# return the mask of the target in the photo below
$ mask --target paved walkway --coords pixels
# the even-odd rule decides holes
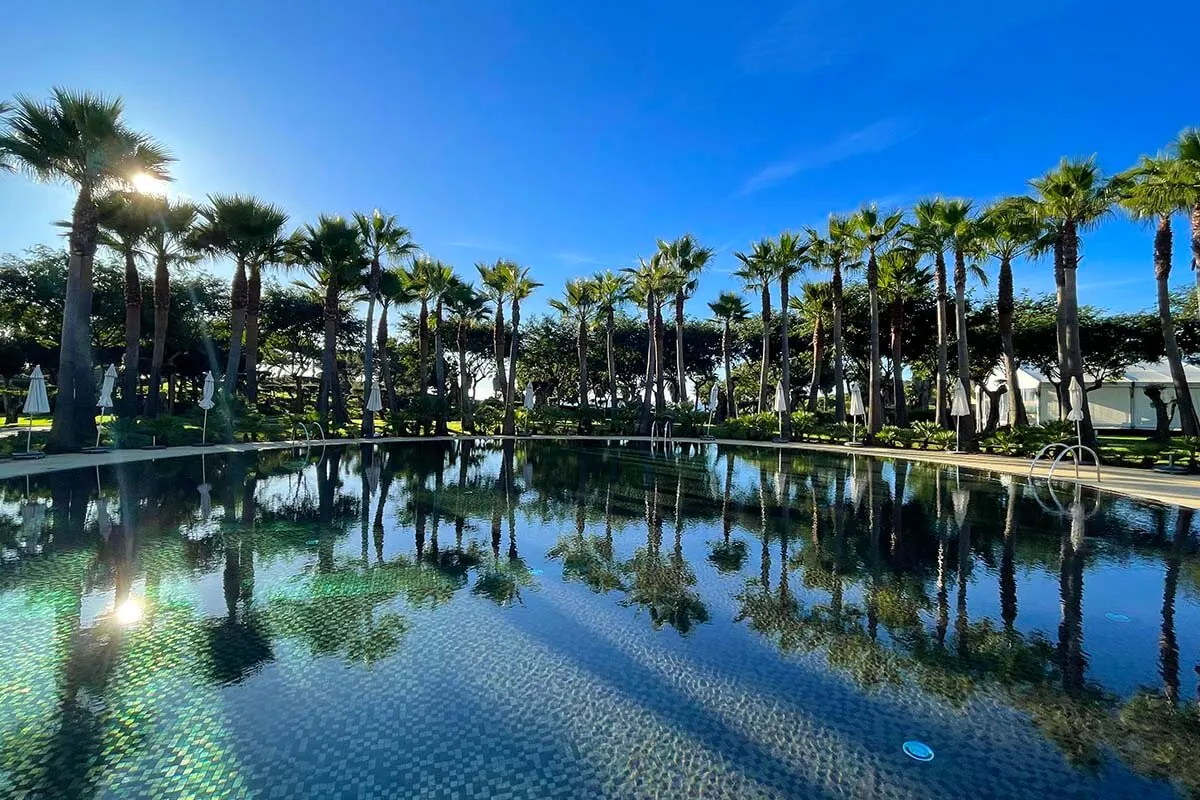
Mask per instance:
[[[208,447],[184,446],[155,450],[120,450],[97,454],[62,454],[31,461],[16,460],[0,462],[0,479],[41,474],[65,469],[82,468],[196,455],[285,449],[304,445],[303,440],[248,444],[219,444]],[[1096,471],[1094,467],[1080,468],[1080,483],[1116,493],[1200,509],[1200,476],[1172,475],[1147,470],[1104,466],[1100,470],[1100,480],[1096,481]],[[786,444],[737,440],[715,440],[718,444],[747,447],[786,448],[830,453],[855,454],[949,464],[985,471],[1023,476],[1029,474],[1029,459],[977,454],[954,454],[945,452],[864,447],[850,448],[839,445],[794,442]],[[401,442],[450,441],[461,437],[378,437],[374,439],[334,439],[326,441],[328,445],[380,444]],[[647,437],[561,436],[536,435],[534,439],[562,439],[600,441],[616,438],[649,442]],[[1074,467],[1065,463],[1056,470],[1055,478],[1074,480]],[[1039,477],[1047,476],[1050,463],[1044,461],[1033,473]],[[676,442],[709,443],[715,441],[691,438],[676,438]],[[483,440],[498,439],[503,437],[474,437]]]

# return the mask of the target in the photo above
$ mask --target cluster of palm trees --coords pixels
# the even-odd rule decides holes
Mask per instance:
[[[822,358],[827,336],[833,348],[835,411],[839,421],[845,417],[843,341],[844,281],[847,273],[863,272],[869,298],[868,427],[873,434],[883,426],[881,337],[884,306],[889,312],[895,423],[905,424],[902,335],[905,301],[923,293],[933,278],[937,315],[936,420],[949,427],[949,398],[958,382],[969,393],[969,344],[967,334],[967,289],[972,278],[986,284],[988,259],[997,262],[998,348],[1007,386],[1015,392],[1018,361],[1013,345],[1013,260],[1052,254],[1056,287],[1060,404],[1064,414],[1072,410],[1070,395],[1065,389],[1073,378],[1086,387],[1080,343],[1079,307],[1076,282],[1081,236],[1118,210],[1155,225],[1154,258],[1158,310],[1184,434],[1200,433],[1175,334],[1170,295],[1172,220],[1178,212],[1190,215],[1194,270],[1200,261],[1200,128],[1183,131],[1164,154],[1143,160],[1128,171],[1106,178],[1093,159],[1064,159],[1053,169],[1030,182],[1031,195],[1005,198],[978,209],[970,200],[934,198],[920,200],[910,212],[885,213],[872,203],[853,215],[831,215],[826,230],[805,229],[802,236],[789,232],[754,243],[749,252],[735,254],[742,265],[737,272],[748,290],[760,292],[763,334],[758,410],[771,410],[768,371],[770,362],[771,287],[778,283],[781,307],[794,309],[809,320],[813,338],[814,369],[806,405],[815,410]],[[737,293],[724,292],[710,306],[728,338],[731,325],[749,315],[747,304]],[[787,316],[783,313],[780,361],[784,395],[791,401]],[[828,273],[829,281],[805,284],[799,297],[789,297],[789,281],[801,271]],[[959,419],[964,448],[973,448],[976,425],[970,412]],[[1026,424],[1023,403],[1010,402],[1008,425]],[[1096,442],[1086,401],[1081,428],[1085,442]],[[732,397],[729,359],[726,347],[726,394]],[[949,342],[955,343],[955,364],[950,368]],[[788,415],[783,415],[784,436],[788,435]],[[946,316],[953,308],[953,331]]]
[[[345,304],[363,299],[367,304],[367,333],[364,345],[365,387],[374,385],[377,352],[387,352],[389,304],[419,304],[418,388],[423,395],[429,383],[429,344],[432,321],[434,387],[444,406],[447,384],[442,321],[446,313],[457,323],[460,374],[465,374],[464,328],[485,316],[487,299],[495,306],[497,381],[508,404],[503,430],[514,432],[513,387],[516,377],[520,304],[539,285],[530,278],[528,269],[507,261],[479,266],[482,292],[457,277],[450,266],[421,254],[407,229],[381,211],[347,217],[327,215],[288,234],[288,213],[252,195],[213,194],[201,205],[138,189],[170,180],[171,153],[148,135],[132,130],[124,121],[121,99],[55,88],[47,100],[19,97],[11,104],[0,104],[0,171],[23,172],[36,180],[71,184],[78,192],[70,221],[68,274],[55,413],[48,450],[74,450],[95,436],[93,363],[91,350],[92,266],[99,246],[109,247],[125,261],[126,340],[120,405],[123,415],[156,414],[161,410],[161,381],[170,302],[171,269],[210,256],[232,260],[230,336],[225,369],[214,363],[227,399],[239,390],[249,404],[258,400],[259,320],[264,268],[303,268],[323,300],[324,347],[318,413],[345,423],[345,403],[336,379],[336,339]],[[143,259],[154,263],[154,335],[145,409],[138,408],[142,289],[138,266]],[[388,359],[380,357],[388,408],[396,408],[396,394]],[[504,303],[510,308],[512,332],[507,380],[504,375]],[[374,415],[364,412],[363,434],[374,433]],[[439,432],[446,432],[445,414],[438,416]],[[377,305],[382,309],[377,329],[374,318]],[[464,378],[462,405],[467,408]]]

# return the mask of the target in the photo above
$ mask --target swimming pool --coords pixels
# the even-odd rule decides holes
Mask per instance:
[[[176,458],[0,482],[0,795],[44,797],[964,797],[1172,797],[1200,791],[1197,667],[1200,660],[1200,561],[1192,511],[923,463],[748,447],[465,440]],[[904,752],[905,742],[922,743],[934,757],[922,762]]]

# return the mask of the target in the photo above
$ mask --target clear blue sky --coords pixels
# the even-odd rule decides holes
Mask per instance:
[[[161,139],[177,156],[175,191],[199,199],[209,192],[252,192],[286,207],[296,224],[326,213],[381,208],[400,217],[428,251],[471,275],[473,262],[505,256],[527,263],[547,286],[537,294],[539,306],[574,275],[627,264],[652,250],[655,239],[691,232],[720,252],[699,300],[731,285],[732,252],[756,238],[823,221],[829,210],[848,211],[869,200],[900,206],[933,192],[985,200],[1017,191],[1064,155],[1097,154],[1106,169],[1117,170],[1162,147],[1183,127],[1200,123],[1195,86],[1200,5],[1182,3],[1154,6],[1122,0],[1012,0],[1002,3],[922,2],[604,2],[459,0],[335,3],[200,2],[44,2],[10,8],[0,33],[0,93],[41,95],[53,84],[121,94],[131,123]],[[1082,301],[1123,309],[1148,307],[1153,299],[1150,232],[1118,219],[1086,238],[1080,286]],[[0,176],[0,252],[55,239],[53,221],[69,215],[70,192]],[[1018,269],[1017,286],[1035,292],[1053,287],[1044,263]],[[1183,223],[1177,225],[1177,282],[1189,282]]]

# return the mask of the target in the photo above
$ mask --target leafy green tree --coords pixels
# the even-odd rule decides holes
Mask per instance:
[[[19,95],[0,122],[0,150],[7,165],[40,181],[69,183],[78,190],[70,224],[68,268],[54,416],[47,451],[74,451],[95,438],[95,423],[91,343],[93,295],[93,266],[98,242],[99,210],[95,201],[110,188],[127,188],[134,177],[141,174],[160,180],[169,180],[168,165],[174,160],[166,149],[149,136],[129,128],[123,120],[124,104],[120,99],[55,87],[48,102]]]

